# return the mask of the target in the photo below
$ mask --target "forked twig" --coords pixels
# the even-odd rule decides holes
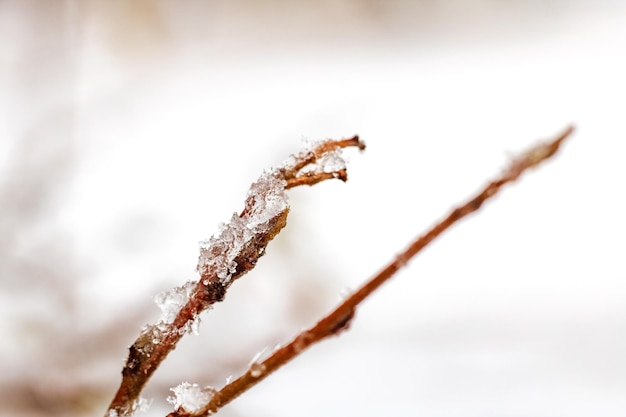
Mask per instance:
[[[231,284],[253,268],[264,253],[267,245],[285,225],[289,209],[284,190],[302,185],[312,185],[327,179],[337,178],[345,181],[347,177],[345,163],[340,154],[341,148],[356,147],[363,150],[365,146],[357,136],[348,139],[322,142],[307,152],[294,156],[281,168],[265,172],[250,188],[242,213],[233,215],[230,223],[223,225],[218,235],[201,244],[198,268],[200,279],[196,282],[190,282],[167,293],[159,295],[157,300],[164,310],[163,319],[154,325],[146,326],[138,338],[129,349],[129,354],[122,372],[122,382],[106,413],[107,417],[128,416],[141,407],[140,392],[161,363],[186,333],[196,330],[199,320],[198,315],[216,303],[222,301]]]
[[[525,171],[536,166],[556,153],[562,142],[574,131],[571,125],[553,140],[536,145],[513,160],[498,178],[492,181],[473,197],[455,209],[427,232],[415,240],[399,254],[385,267],[361,287],[343,300],[341,304],[312,327],[303,331],[287,344],[277,349],[268,357],[262,361],[254,362],[244,374],[226,385],[221,390],[210,392],[204,405],[194,406],[192,411],[180,406],[167,417],[197,417],[210,415],[233,400],[299,354],[308,347],[330,336],[335,335],[348,328],[358,306],[362,301],[388,280],[412,258],[435,239],[459,220],[479,209],[485,201],[492,197],[506,184],[514,181]]]

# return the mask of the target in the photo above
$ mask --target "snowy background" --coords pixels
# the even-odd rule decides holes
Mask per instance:
[[[342,293],[361,284],[410,241],[500,171],[512,153],[557,133],[572,121],[579,129],[557,158],[526,177],[438,240],[360,308],[349,332],[314,347],[221,411],[226,416],[573,416],[623,416],[626,411],[626,229],[624,196],[626,136],[626,4],[621,1],[358,1],[68,1],[0,0],[0,334],[0,416],[101,416],[117,388],[127,349],[145,323],[156,321],[160,314],[151,297],[194,278],[199,244],[242,207],[249,184],[267,167],[278,164],[308,140],[360,135],[369,147],[364,153],[350,152],[349,183],[331,182],[292,191],[289,223],[254,271],[233,285],[225,301],[203,317],[200,336],[187,336],[154,376],[143,395],[154,400],[148,416],[163,416],[172,408],[164,399],[182,381],[221,386],[227,377],[239,375],[258,351],[285,341],[335,306]]]

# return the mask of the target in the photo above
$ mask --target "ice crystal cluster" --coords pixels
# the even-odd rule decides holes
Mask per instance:
[[[154,326],[149,326],[143,330],[145,334],[152,333],[152,344],[159,344],[164,336],[163,332],[167,331],[167,325],[173,323],[180,310],[190,299],[196,286],[195,282],[190,281],[183,285],[158,294],[153,299],[162,312],[161,320]],[[180,334],[183,334],[192,332],[197,335],[199,335],[200,317],[196,316],[194,320],[187,322],[184,326],[179,329]]]
[[[190,281],[182,286],[173,288],[173,289],[160,293],[154,297],[155,303],[158,305],[162,312],[162,322],[168,324],[173,322],[180,309],[189,299],[195,287],[195,283]]]
[[[283,165],[283,169],[291,169],[302,161],[311,160],[311,163],[299,170],[299,174],[330,172],[337,172],[346,168],[346,160],[341,149],[335,149],[327,151],[320,155],[313,157],[316,153],[315,150],[324,144],[324,141],[305,141],[305,145],[304,150],[296,155],[292,155],[287,159]]]
[[[245,208],[241,215],[234,213],[228,224],[221,224],[218,232],[208,240],[200,242],[200,254],[197,269],[202,276],[210,276],[215,275],[223,285],[228,285],[233,274],[236,270],[237,264],[235,260],[247,243],[256,236],[262,235],[267,232],[273,219],[288,209],[288,201],[285,192],[285,181],[275,169],[264,173],[256,182],[252,184],[247,196]]]
[[[147,399],[140,396],[138,399],[132,402],[129,408],[125,413],[121,415],[115,410],[110,410],[106,413],[105,417],[121,417],[122,415],[131,417],[136,416],[143,413],[146,413],[152,404],[152,400]]]
[[[316,173],[323,172],[336,172],[346,168],[346,162],[344,158],[340,149],[336,149],[322,155],[316,162],[317,163],[311,165],[311,171]]]
[[[168,402],[174,405],[175,409],[181,407],[186,411],[191,412],[197,411],[209,402],[215,393],[215,389],[211,386],[203,388],[196,384],[192,384],[187,382],[183,382],[177,386],[170,389],[175,395],[167,398]]]

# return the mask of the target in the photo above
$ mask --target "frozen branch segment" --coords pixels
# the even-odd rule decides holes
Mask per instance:
[[[325,149],[327,142],[319,141],[308,143],[305,150],[298,155],[294,155],[287,160],[283,165],[284,169],[288,170],[295,167],[301,174],[309,175],[314,174],[338,172],[346,169],[346,161],[343,156],[340,148],[330,149]],[[309,164],[300,167],[297,165],[306,162]]]
[[[322,142],[299,154],[291,157],[280,168],[266,171],[249,189],[244,209],[240,214],[234,213],[228,224],[221,224],[218,233],[209,239],[200,243],[200,253],[197,269],[202,278],[202,283],[207,286],[218,282],[226,288],[232,280],[253,267],[259,257],[263,255],[267,243],[284,227],[289,209],[288,200],[284,190],[300,185],[312,185],[327,179],[337,178],[347,180],[346,163],[341,153],[342,148],[352,146],[364,149],[365,145],[356,136],[346,140]]]
[[[173,322],[182,306],[186,304],[192,294],[195,287],[195,283],[190,281],[183,285],[158,294],[154,298],[156,304],[158,305],[162,312],[161,322],[165,324],[169,324]]]
[[[203,278],[203,284],[208,285],[212,277],[216,277],[222,285],[229,285],[232,276],[237,272],[238,264],[237,260],[244,248],[252,242],[257,236],[268,234],[275,225],[273,220],[287,213],[289,207],[285,190],[286,182],[280,175],[279,171],[266,171],[256,182],[252,184],[247,197],[244,211],[239,215],[234,213],[229,223],[220,225],[220,231],[208,240],[200,243],[200,254],[197,269]],[[264,247],[259,249],[262,255]]]
[[[287,189],[302,185],[308,185],[310,186],[322,181],[335,178],[343,181],[347,181],[347,173],[344,160],[341,151],[342,148],[351,147],[357,147],[361,150],[365,150],[365,144],[361,142],[358,136],[337,141],[327,141],[319,143],[312,148],[288,159],[280,170],[280,172],[287,182]]]
[[[140,397],[129,405],[129,409],[122,414],[118,414],[117,410],[110,409],[104,417],[118,417],[127,415],[132,417],[133,416],[137,416],[147,412],[152,404],[152,400],[150,400]]]
[[[258,180],[251,185],[246,198],[244,208],[240,214],[235,213],[228,224],[221,224],[217,233],[206,241],[201,242],[197,270],[200,274],[199,280],[158,295],[155,300],[164,313],[158,323],[146,326],[130,348],[128,357],[122,372],[122,382],[109,407],[109,416],[127,416],[133,411],[133,407],[147,381],[177,344],[183,335],[192,331],[197,334],[200,314],[215,303],[222,301],[228,288],[234,281],[253,269],[268,244],[286,224],[289,207],[285,190],[301,185],[312,185],[327,179],[337,178],[345,181],[347,177],[345,162],[340,154],[341,148],[352,147],[365,148],[356,136],[349,139],[322,142],[306,152],[290,158],[281,168],[265,171]],[[202,398],[202,402],[207,403],[211,390],[183,384],[175,389],[175,404],[186,410],[195,408],[195,399]],[[172,415],[189,415],[175,411]]]

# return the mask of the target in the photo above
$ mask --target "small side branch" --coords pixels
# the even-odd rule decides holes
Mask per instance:
[[[312,327],[300,333],[290,342],[274,351],[267,359],[252,364],[247,372],[231,382],[215,393],[207,404],[191,413],[182,409],[175,410],[167,417],[204,417],[214,413],[304,351],[308,347],[330,336],[336,335],[348,328],[359,304],[409,262],[413,257],[455,223],[480,209],[484,202],[496,195],[505,184],[515,181],[525,171],[538,165],[555,154],[563,141],[571,135],[574,127],[568,127],[557,137],[547,142],[538,144],[514,159],[499,177],[488,184],[478,193],[452,211],[441,221],[411,243],[386,266],[362,286],[348,297],[337,307]]]

